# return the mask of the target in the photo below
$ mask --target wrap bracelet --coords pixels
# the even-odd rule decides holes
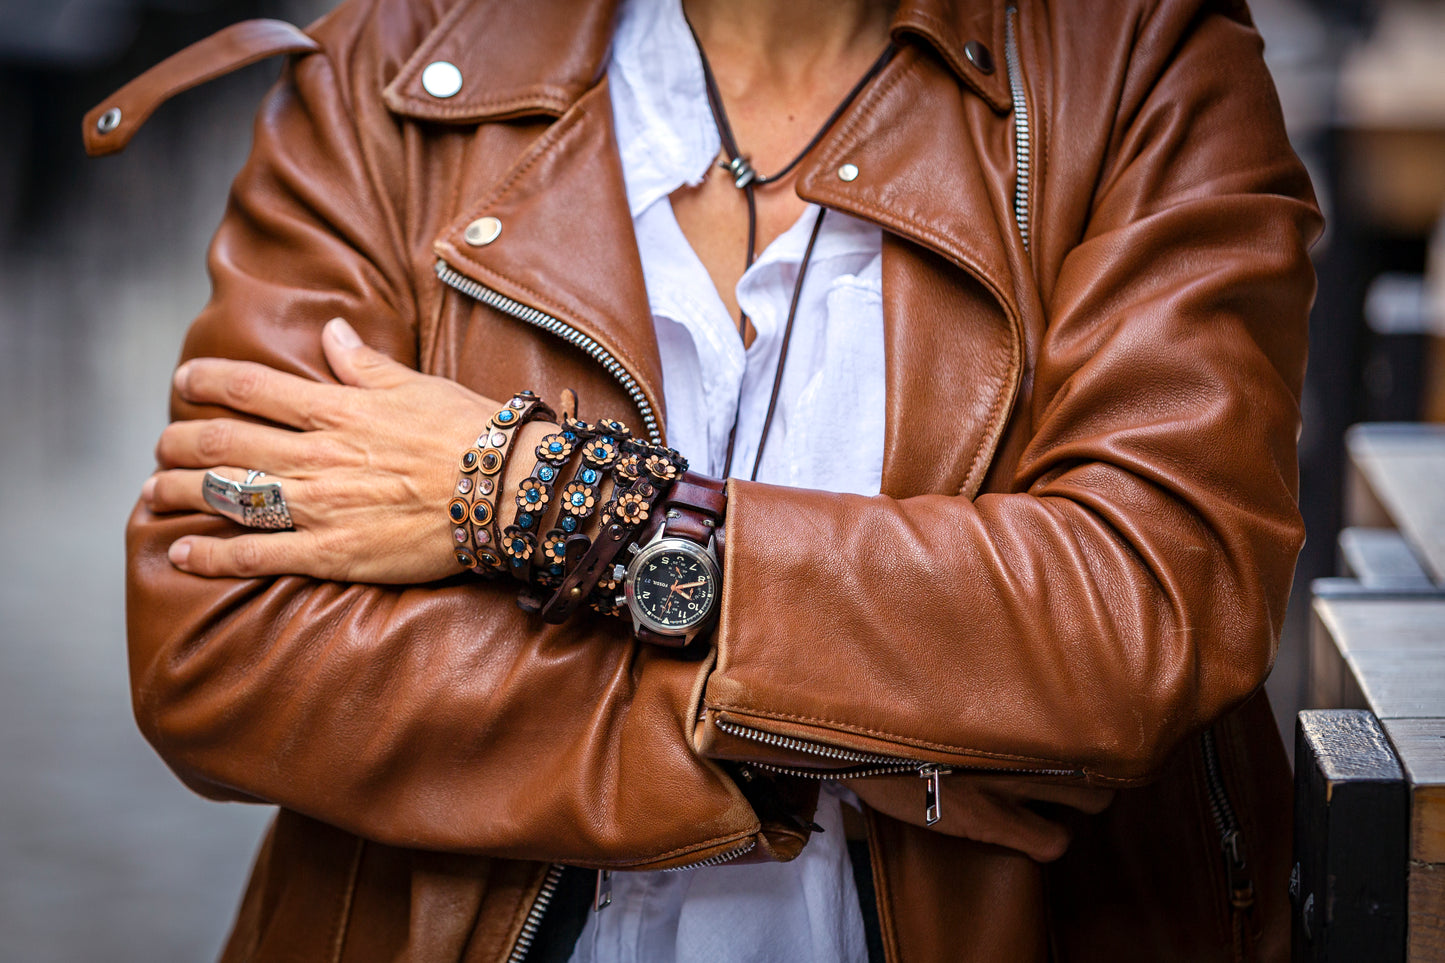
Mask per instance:
[[[541,609],[544,620],[555,625],[564,622],[585,602],[590,601],[594,609],[611,613],[616,611],[612,593],[618,583],[614,567],[618,557],[639,539],[639,535],[659,523],[653,508],[687,466],[686,460],[674,450],[650,445],[634,439],[626,439],[619,443],[619,451],[607,451],[604,446],[593,446],[594,458],[612,468],[615,488],[600,516],[601,530],[575,564],[568,566],[557,590]],[[588,453],[584,447],[584,465]]]
[[[494,414],[472,448],[467,449],[460,458],[461,475],[455,489],[456,495],[447,506],[448,518],[453,526],[454,553],[459,566],[479,574],[490,574],[508,571],[502,558],[496,528],[496,493],[509,452],[519,427],[538,417],[554,418],[554,413],[533,392],[527,390],[518,393]]]
[[[556,588],[564,575],[569,542],[574,542],[572,549],[575,558],[591,541],[581,532],[599,504],[605,470],[597,467],[584,455],[568,483],[559,486],[556,497],[558,512],[553,527],[542,536],[534,566],[534,581],[543,587]],[[581,421],[564,418],[562,439],[574,441],[574,449],[567,450],[569,456],[576,450],[584,450],[598,433],[597,428]],[[552,443],[545,454],[555,456],[558,448]],[[581,547],[577,546],[574,540],[586,543]],[[544,453],[539,448],[539,459]]]

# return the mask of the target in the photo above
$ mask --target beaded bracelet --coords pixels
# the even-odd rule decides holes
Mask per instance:
[[[510,449],[518,429],[532,419],[540,417],[553,418],[555,414],[533,392],[527,390],[518,393],[492,416],[488,425],[478,437],[474,446],[463,453],[460,460],[461,475],[456,487],[456,495],[448,505],[448,519],[452,522],[455,557],[462,567],[479,574],[506,572],[506,567],[497,551],[496,510],[493,498]]]

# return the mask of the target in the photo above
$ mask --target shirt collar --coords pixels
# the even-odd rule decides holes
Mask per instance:
[[[720,150],[720,138],[708,104],[700,56],[678,0],[623,0],[613,44],[608,76],[614,123],[630,210],[634,218],[657,201],[685,185],[694,186],[701,183]]]

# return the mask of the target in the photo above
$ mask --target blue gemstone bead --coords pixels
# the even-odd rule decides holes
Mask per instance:
[[[576,530],[578,522],[576,518],[572,516],[567,516],[561,520],[561,526],[563,530],[570,533]]]
[[[546,482],[551,482],[555,477],[556,473],[555,469],[549,466],[545,466],[538,471],[539,479]]]
[[[497,415],[497,421],[504,424],[509,423],[514,419],[515,415],[511,410],[502,410]]]
[[[541,496],[541,490],[534,488],[532,489],[528,489],[525,495],[526,500],[530,503],[535,503],[539,501]]]
[[[571,496],[571,504],[574,506],[582,506],[585,502],[586,497],[584,493],[577,492]]]
[[[595,484],[598,479],[598,474],[596,470],[588,468],[581,473],[580,477],[583,482],[587,484]]]
[[[555,575],[561,575],[563,570],[561,565],[553,564],[549,569],[550,574]]]
[[[563,450],[564,444],[562,441],[554,441],[548,445],[548,449],[551,453],[555,454],[559,453]]]
[[[570,431],[564,431],[562,434],[565,439],[570,442],[575,442],[577,438],[576,434]]]
[[[531,513],[522,513],[517,518],[517,522],[518,526],[524,529],[530,529],[536,520]]]

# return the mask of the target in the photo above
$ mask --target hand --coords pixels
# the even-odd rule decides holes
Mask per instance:
[[[251,362],[201,358],[184,363],[175,374],[175,389],[186,402],[220,406],[288,427],[270,427],[232,418],[175,422],[165,429],[156,448],[160,471],[145,484],[142,497],[152,512],[215,512],[203,500],[201,481],[207,468],[240,480],[248,468],[267,472],[267,480],[279,482],[296,528],[290,532],[249,532],[228,538],[185,536],[169,546],[169,559],[180,569],[200,575],[251,577],[297,574],[332,580],[402,584],[430,581],[458,573],[445,512],[458,476],[457,459],[500,405],[444,378],[423,375],[362,344],[352,327],[336,318],[322,331],[323,350],[341,385],[322,384]],[[523,436],[516,450],[528,451]]]
[[[942,777],[940,820],[931,830],[1015,849],[1042,863],[1061,858],[1070,843],[1070,830],[1062,823],[1039,814],[1035,808],[1041,803],[1051,808],[1063,807],[1087,814],[1101,813],[1113,800],[1115,791],[1045,777],[998,775],[967,772]],[[854,780],[844,783],[868,805],[887,815],[919,825],[923,825],[925,784],[915,775]]]

